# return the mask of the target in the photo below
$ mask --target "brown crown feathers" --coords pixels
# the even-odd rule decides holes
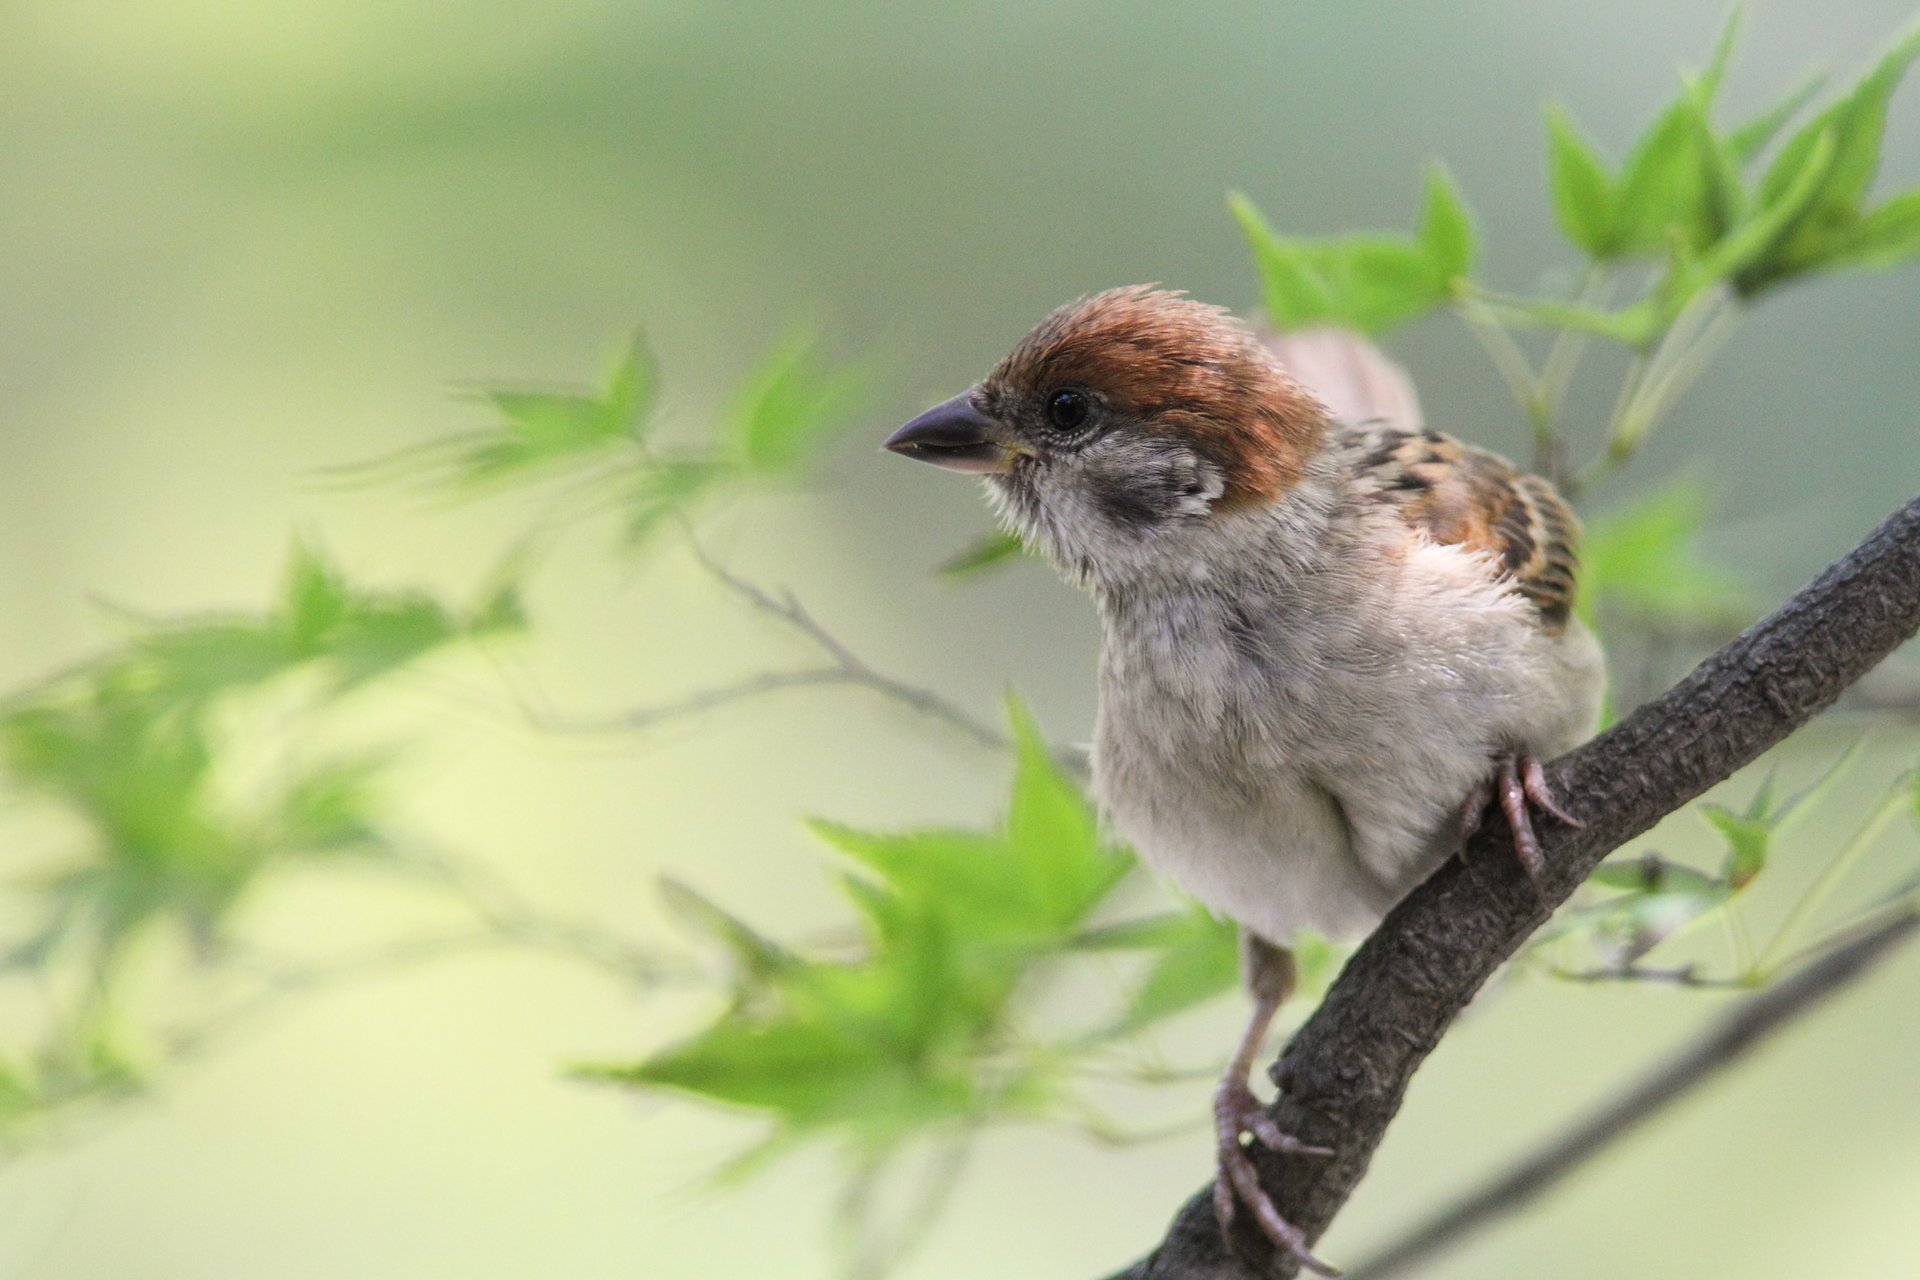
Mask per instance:
[[[1318,400],[1276,364],[1251,332],[1225,309],[1195,301],[1183,293],[1142,285],[1111,289],[1060,307],[1042,320],[981,383],[979,401],[986,413],[1008,414],[1018,403],[1035,403],[1062,387],[1082,389],[1096,396],[1105,410],[1142,428],[1182,435],[1224,474],[1226,488],[1216,510],[1269,501],[1300,480],[1307,457],[1321,445],[1328,419]]]

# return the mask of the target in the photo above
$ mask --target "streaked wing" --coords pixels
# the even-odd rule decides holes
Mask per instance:
[[[1571,614],[1576,586],[1578,521],[1562,497],[1545,478],[1520,471],[1502,457],[1434,431],[1412,431],[1381,424],[1364,424],[1344,429],[1340,441],[1366,494],[1394,508],[1409,525],[1441,544],[1460,545],[1487,553],[1512,581],[1514,589],[1534,605],[1548,630],[1563,630]]]

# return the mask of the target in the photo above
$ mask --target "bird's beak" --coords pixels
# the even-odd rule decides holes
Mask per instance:
[[[977,410],[971,402],[971,390],[939,404],[897,430],[884,443],[885,449],[954,471],[971,474],[1002,474],[1010,470],[1017,455],[1031,452],[1014,440],[1003,424]]]

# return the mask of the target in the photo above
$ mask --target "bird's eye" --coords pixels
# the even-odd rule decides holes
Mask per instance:
[[[1050,423],[1056,428],[1063,431],[1074,431],[1084,425],[1091,413],[1092,405],[1090,397],[1084,392],[1073,389],[1061,389],[1052,393],[1048,399],[1047,412]]]

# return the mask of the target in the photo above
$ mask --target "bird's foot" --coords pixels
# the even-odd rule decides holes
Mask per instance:
[[[1257,1170],[1242,1141],[1244,1134],[1273,1151],[1331,1157],[1331,1149],[1309,1145],[1283,1132],[1245,1083],[1230,1079],[1219,1086],[1214,1103],[1219,1166],[1214,1187],[1214,1204],[1223,1234],[1231,1239],[1232,1225],[1242,1207],[1250,1213],[1264,1237],[1307,1269],[1321,1276],[1336,1277],[1341,1273],[1316,1258],[1308,1248],[1304,1233],[1284,1218],[1260,1184]]]
[[[1514,854],[1538,892],[1546,869],[1540,843],[1534,827],[1532,812],[1535,808],[1574,828],[1584,825],[1561,806],[1552,792],[1539,760],[1525,750],[1514,750],[1498,758],[1494,773],[1471,791],[1464,804],[1461,843],[1463,849],[1482,824],[1486,810],[1497,802],[1510,829]]]

